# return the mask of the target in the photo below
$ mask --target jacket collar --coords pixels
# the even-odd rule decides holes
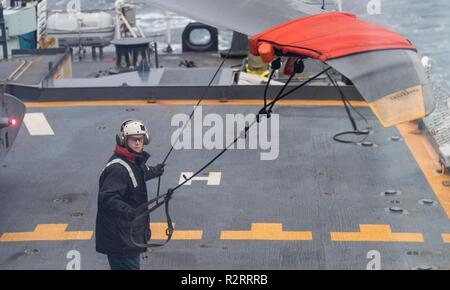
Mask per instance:
[[[150,156],[147,152],[144,151],[140,154],[129,151],[127,148],[117,145],[116,144],[115,153],[125,158],[129,161],[135,164],[137,163],[142,164],[142,163],[146,163]]]

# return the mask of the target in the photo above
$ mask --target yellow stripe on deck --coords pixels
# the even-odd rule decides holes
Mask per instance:
[[[0,237],[0,242],[13,242],[36,241],[53,241],[76,240],[91,240],[93,236],[93,231],[66,231],[68,224],[38,224],[33,232],[27,232],[5,233]],[[203,230],[198,230],[192,231],[176,230],[171,238],[174,240],[200,240],[203,236]],[[152,239],[159,240],[165,240],[166,238],[165,232],[167,225],[164,223],[151,223],[150,228],[152,231]]]
[[[74,240],[91,240],[93,236],[93,231],[66,231],[68,224],[38,224],[33,232],[25,232],[7,233],[3,234],[0,238],[0,242],[12,242],[35,241],[51,241]]]
[[[78,101],[56,102],[26,102],[25,104],[27,108],[56,107],[92,106],[155,106],[188,105],[193,105],[197,104],[198,100],[160,100],[153,102],[149,102],[145,100],[119,100],[117,101]],[[279,100],[276,105],[295,106],[343,106],[342,101],[328,100]],[[220,100],[203,100],[201,104],[204,105],[234,105],[238,106],[247,105],[253,105],[258,106],[263,105],[263,100],[247,100],[243,99],[241,100],[230,100],[226,101]],[[356,107],[369,107],[366,101],[351,101],[351,104]]]
[[[442,238],[444,243],[449,244],[450,244],[450,234],[442,234]]]
[[[203,231],[201,230],[175,230],[172,236],[172,240],[201,240],[203,236]],[[166,234],[165,233],[167,228],[167,224],[165,223],[150,223],[150,228],[152,232],[151,240],[166,240],[167,238]],[[175,222],[173,225],[175,229]]]
[[[220,240],[256,240],[279,241],[313,241],[313,233],[310,231],[283,231],[283,225],[280,223],[252,223],[250,231],[221,231]],[[360,224],[360,232],[331,232],[331,241],[340,242],[407,242],[424,243],[424,238],[422,233],[393,233],[390,225],[382,225]],[[50,241],[81,240],[91,240],[93,237],[93,231],[67,231],[68,224],[38,224],[33,232],[24,232],[4,233],[0,238],[0,242]],[[203,237],[203,230],[175,230],[172,237],[173,240],[201,240]],[[167,223],[151,223],[150,228],[152,232],[151,240],[165,240],[167,237],[165,233],[167,227]],[[450,244],[450,233],[444,233],[441,238],[445,244]]]
[[[391,229],[390,225],[378,225],[360,224],[360,232],[331,232],[331,241],[354,242],[412,242],[423,243],[424,241],[423,234],[419,233],[393,233]]]
[[[444,182],[450,182],[450,176],[437,174],[435,170],[440,169],[439,159],[433,148],[425,136],[418,131],[418,126],[412,123],[406,123],[397,125],[397,128],[412,154],[435,194],[441,205],[450,220],[450,187],[445,187]]]
[[[222,240],[302,240],[309,241],[313,240],[312,232],[308,231],[307,232],[293,231],[283,231],[282,224],[276,223],[252,223],[250,231],[222,231],[220,238]]]

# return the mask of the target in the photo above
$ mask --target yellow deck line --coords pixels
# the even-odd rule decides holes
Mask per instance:
[[[450,234],[446,233],[448,234],[442,234],[442,239],[444,243],[449,244],[450,244]]]
[[[78,101],[56,102],[25,102],[25,106],[29,108],[56,107],[95,106],[160,106],[183,105],[193,105],[197,104],[198,100],[159,100],[155,102],[149,102],[145,100],[121,100],[119,101]],[[342,101],[326,100],[280,100],[276,105],[295,106],[343,106]],[[230,100],[225,102],[221,100],[205,100],[200,104],[205,105],[263,105],[263,100]],[[356,107],[368,107],[368,104],[364,101],[351,101],[351,104]]]
[[[313,241],[313,233],[310,231],[283,231],[283,225],[280,223],[252,223],[250,231],[221,231],[220,240],[252,240],[283,241]],[[424,238],[422,233],[393,233],[390,225],[380,225],[360,224],[360,232],[330,232],[331,241],[350,242],[407,242],[424,243]],[[15,242],[40,241],[90,240],[93,238],[93,231],[67,231],[68,224],[38,224],[33,232],[24,232],[4,233],[0,238],[0,243]],[[175,240],[201,240],[203,237],[203,230],[175,230],[172,239]],[[166,240],[165,232],[167,223],[151,223],[150,227],[152,231],[152,240]],[[442,236],[443,243],[450,244],[450,234],[445,232]]]
[[[440,165],[438,161],[438,156],[424,134],[418,134],[417,125],[410,123],[405,123],[397,126],[397,128],[412,154],[427,180],[448,217],[450,220],[450,188],[443,185],[443,181],[450,181],[450,176],[437,174],[435,170],[440,169]]]
[[[360,232],[331,232],[331,241],[350,242],[410,242],[423,243],[424,241],[423,235],[420,233],[393,233],[390,225],[380,225],[360,224]]]
[[[175,230],[172,237],[172,240],[201,240],[203,236],[203,231],[201,230]],[[166,240],[167,238],[166,234],[167,224],[165,223],[151,223],[150,226],[152,233],[151,239],[154,240]],[[175,227],[175,223],[173,223],[174,229]]]
[[[0,242],[14,242],[37,241],[53,241],[76,240],[91,240],[93,236],[93,231],[66,231],[68,224],[38,224],[33,232],[24,232],[4,233],[0,238]],[[175,230],[172,239],[175,240],[201,240],[203,236],[203,231],[201,230],[190,231],[180,230]],[[152,239],[157,240],[166,240],[166,236],[165,232],[167,225],[166,223],[151,223],[150,227],[152,231]]]
[[[12,242],[35,241],[52,241],[75,240],[91,240],[93,236],[93,231],[66,231],[68,224],[38,224],[33,232],[27,232],[5,233],[0,237],[0,242]]]
[[[312,232],[283,231],[282,224],[274,223],[252,223],[250,231],[222,231],[220,237],[221,240],[300,240],[309,241],[313,240]]]

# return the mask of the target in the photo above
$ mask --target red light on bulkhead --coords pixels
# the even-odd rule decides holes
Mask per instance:
[[[13,118],[10,118],[9,121],[10,126],[16,126],[17,124],[17,119]]]

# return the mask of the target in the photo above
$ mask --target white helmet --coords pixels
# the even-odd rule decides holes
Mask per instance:
[[[128,120],[124,122],[123,122],[121,126],[119,134],[117,134],[116,139],[117,144],[122,147],[125,146],[125,141],[128,135],[143,135],[144,137],[144,145],[148,145],[150,142],[151,136],[149,132],[147,130],[143,122],[138,120]]]

